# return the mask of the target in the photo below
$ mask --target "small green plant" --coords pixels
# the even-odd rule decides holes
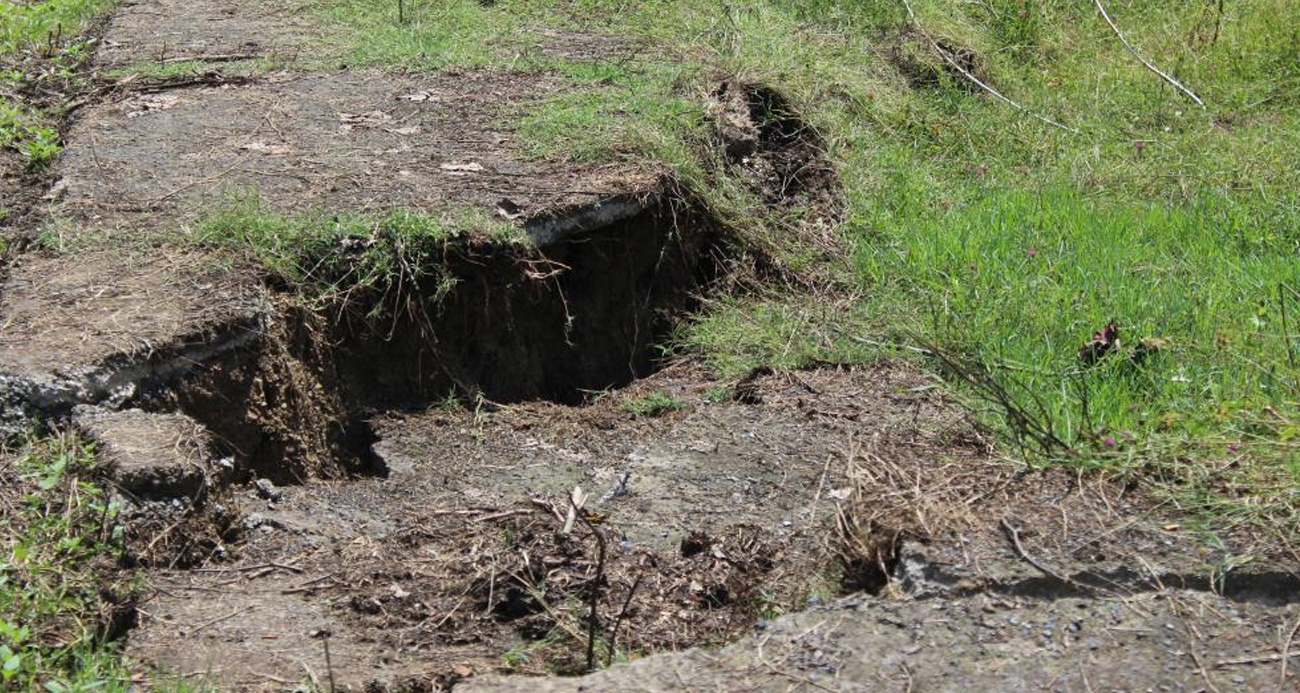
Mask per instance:
[[[17,516],[11,518],[0,539],[0,691],[44,691],[54,693],[91,690],[126,691],[129,677],[113,645],[103,640],[101,593],[112,592],[105,583],[112,578],[94,567],[104,558],[111,563],[121,550],[121,536],[116,524],[117,507],[92,480],[97,476],[97,464],[91,447],[73,435],[56,435],[31,441],[16,466],[23,483],[30,489]]]
[[[17,151],[29,169],[40,169],[51,163],[61,150],[58,133],[50,127],[33,123],[33,115],[25,113],[16,106],[0,100],[0,146]]]
[[[651,418],[677,411],[687,409],[688,405],[683,401],[664,391],[656,391],[641,398],[624,403],[623,408],[638,418]]]
[[[559,629],[554,629],[541,639],[520,643],[513,647],[502,655],[503,664],[512,671],[517,672],[525,670],[529,664],[541,659],[544,668],[549,666],[548,653],[554,650],[561,654],[570,636]]]
[[[708,402],[713,403],[719,403],[728,400],[731,396],[732,388],[725,385],[721,385],[711,387],[706,390],[705,397]]]

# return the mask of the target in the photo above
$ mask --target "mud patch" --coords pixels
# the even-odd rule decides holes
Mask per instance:
[[[990,78],[986,61],[975,49],[941,37],[936,37],[933,42],[924,32],[913,28],[906,28],[885,43],[884,55],[895,67],[911,88],[918,89],[934,89],[953,86],[972,92],[979,91],[979,87],[971,82],[963,73],[969,74],[987,84]]]
[[[813,127],[801,118],[783,95],[765,86],[723,80],[711,95],[711,110],[717,123],[724,150],[734,169],[765,203],[777,209],[806,206],[810,214],[833,214],[838,207],[839,180],[833,167],[825,157],[825,140]]]

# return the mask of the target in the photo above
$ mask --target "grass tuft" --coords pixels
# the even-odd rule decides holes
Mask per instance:
[[[669,393],[662,391],[656,391],[643,397],[631,400],[623,404],[622,408],[637,418],[654,418],[670,413],[684,410],[688,408],[687,404]]]

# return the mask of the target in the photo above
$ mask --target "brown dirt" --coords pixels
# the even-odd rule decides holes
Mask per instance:
[[[27,218],[40,197],[41,187],[33,183],[32,177],[27,173],[19,155],[9,150],[0,150],[0,237],[7,245],[17,240],[18,231],[27,227]]]
[[[763,403],[709,402],[708,391],[717,385],[692,368],[665,372],[584,409],[532,403],[485,414],[433,411],[375,422],[381,438],[375,449],[389,466],[388,478],[288,488],[281,503],[242,498],[243,512],[256,519],[235,565],[211,564],[212,572],[155,575],[160,591],[130,643],[135,656],[187,672],[219,667],[214,673],[233,690],[275,690],[276,680],[301,680],[304,662],[319,675],[322,644],[308,637],[313,630],[328,629],[335,677],[356,684],[454,676],[460,664],[480,673],[514,667],[536,673],[582,667],[583,608],[594,570],[595,542],[581,522],[573,536],[557,535],[569,491],[581,484],[599,510],[609,552],[600,606],[603,623],[612,623],[639,578],[620,632],[619,649],[642,652],[724,641],[746,629],[766,610],[799,607],[812,595],[839,591],[833,544],[827,538],[846,487],[842,452],[851,439],[876,438],[882,454],[913,467],[933,458],[980,460],[979,451],[952,443],[952,429],[963,425],[933,393],[908,390],[925,382],[905,369],[884,366],[854,371],[821,371],[760,377],[749,394]],[[691,406],[687,411],[639,421],[621,407],[656,390],[668,392]],[[630,474],[627,496],[596,503],[625,470]],[[178,645],[180,633],[234,611],[238,613]],[[274,563],[291,569],[265,571]]]

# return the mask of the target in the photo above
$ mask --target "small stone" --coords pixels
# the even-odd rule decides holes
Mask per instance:
[[[254,482],[254,489],[258,497],[268,501],[275,502],[282,500],[283,496],[283,492],[274,485],[269,479],[259,478]]]

